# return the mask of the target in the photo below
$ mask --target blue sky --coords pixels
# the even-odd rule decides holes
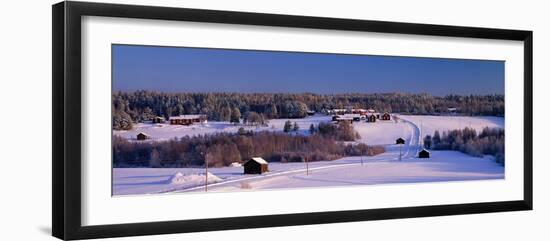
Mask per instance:
[[[504,94],[504,61],[498,61],[379,56],[285,52],[242,50],[210,49],[198,48],[113,45],[113,90],[118,91],[151,90],[170,92],[263,92],[274,93],[289,92],[296,93],[307,92],[323,94],[340,93],[385,93],[389,92],[426,93],[440,96],[450,94],[466,95],[473,94]]]

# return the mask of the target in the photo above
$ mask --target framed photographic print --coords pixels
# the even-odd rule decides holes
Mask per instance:
[[[328,223],[523,210],[532,210],[532,31],[527,31],[237,12],[64,1],[53,6],[53,235],[62,239],[79,239]]]

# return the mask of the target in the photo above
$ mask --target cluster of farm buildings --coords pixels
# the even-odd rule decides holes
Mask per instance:
[[[168,119],[170,125],[191,125],[197,123],[207,123],[207,116],[202,114],[197,114],[193,115],[185,115],[173,116]],[[164,117],[157,116],[152,119],[153,124],[154,123],[166,123],[166,121]]]
[[[205,115],[200,114],[197,114],[193,115],[185,115],[173,116],[168,119],[168,123],[171,125],[192,125],[198,123],[207,123],[207,116]],[[152,123],[161,124],[167,123],[164,117],[156,116],[151,119]],[[136,139],[139,140],[145,140],[150,139],[150,136],[145,133],[141,132],[137,134]]]
[[[384,120],[388,121],[391,120],[391,116],[388,112],[381,113],[377,112],[373,109],[365,109],[347,108],[345,109],[336,109],[328,110],[326,114],[332,115],[332,120],[338,122],[349,122],[365,120],[367,122],[375,122],[378,120]]]
[[[332,115],[332,120],[338,122],[344,121],[349,122],[365,120],[367,122],[375,122],[378,120],[391,120],[391,116],[388,112],[383,113],[379,113],[372,109],[367,109],[347,108],[345,109],[334,109],[324,111],[328,115]],[[168,120],[169,125],[190,125],[202,123],[207,123],[207,116],[203,114],[191,114],[187,115],[172,116]],[[167,122],[164,117],[157,116],[152,118],[152,123],[159,123],[163,124]],[[308,111],[308,115],[313,115],[316,113],[313,111]]]

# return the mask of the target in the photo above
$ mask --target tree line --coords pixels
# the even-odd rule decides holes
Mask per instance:
[[[478,134],[475,129],[466,127],[467,128],[448,131],[441,134],[437,131],[435,131],[434,136],[426,135],[424,139],[424,146],[429,149],[438,150],[454,150],[478,157],[483,157],[483,155],[493,155],[498,163],[505,164],[504,147],[505,142],[504,133],[504,129],[498,128],[492,128],[486,127]]]
[[[223,133],[177,138],[168,141],[156,142],[135,142],[115,135],[113,141],[113,166],[118,167],[179,167],[204,166],[206,160],[209,166],[216,167],[227,166],[234,162],[241,163],[253,157],[259,156],[271,162],[299,162],[310,161],[333,160],[346,156],[375,155],[385,152],[384,148],[380,146],[369,146],[365,144],[345,144],[340,141],[343,137],[332,132],[321,132],[322,127],[312,135],[291,135],[283,133],[263,131],[264,132],[240,131],[236,133]],[[342,124],[334,128],[346,128],[351,124]]]
[[[294,93],[170,93],[141,90],[132,92],[116,92],[112,94],[113,129],[130,129],[133,123],[149,120],[155,116],[169,117],[184,114],[204,114],[211,120],[238,122],[252,113],[257,114],[252,118],[257,121],[279,118],[302,118],[306,116],[308,111],[322,112],[329,109],[350,107],[367,109],[372,108],[382,112],[388,112],[405,114],[434,115],[447,113],[449,107],[457,107],[457,113],[464,115],[481,115],[504,116],[504,95],[470,95],[466,96],[450,95],[442,97],[425,94],[390,93],[378,93],[374,94],[358,93],[333,94]]]

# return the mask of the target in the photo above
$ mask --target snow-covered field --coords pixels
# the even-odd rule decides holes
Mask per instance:
[[[406,140],[410,139],[413,131],[414,127],[405,122],[385,121],[379,121],[374,123],[370,123],[362,121],[360,122],[354,122],[353,126],[356,131],[360,134],[361,138],[356,141],[366,143],[370,145],[383,145],[394,144],[396,139],[400,138],[400,137]]]
[[[400,115],[399,117],[403,119],[408,120],[416,124],[422,131],[423,135],[433,135],[436,129],[440,132],[456,129],[462,129],[466,127],[473,128],[479,133],[482,129],[486,127],[495,128],[504,128],[504,117],[495,117],[491,116],[487,117],[454,116],[430,116],[408,115]]]
[[[386,153],[371,157],[363,156],[364,164],[361,164],[361,157],[347,157],[332,161],[309,162],[309,174],[306,174],[306,163],[269,163],[269,172],[261,175],[243,175],[243,167],[209,168],[208,191],[241,191],[263,189],[376,184],[479,180],[504,178],[504,167],[493,161],[491,157],[482,158],[472,157],[456,151],[432,151],[430,159],[417,159],[416,154],[420,147],[420,131],[427,134],[436,130],[444,131],[468,126],[480,130],[486,126],[504,128],[504,119],[497,117],[460,117],[438,116],[399,116],[401,121],[381,121],[374,123],[354,122],[354,127],[360,134],[362,138],[356,141],[374,145],[385,145]],[[204,191],[205,176],[203,168],[114,168],[113,173],[113,195],[169,193],[174,192],[197,192]],[[159,127],[149,124],[138,124],[134,130],[114,133],[132,139],[138,132],[146,132],[157,140],[169,139],[175,137],[222,132],[236,132],[240,126],[217,122],[211,122],[201,126],[174,126],[166,125]],[[329,116],[320,115],[301,119],[294,119],[305,135],[310,124],[330,120]],[[270,120],[269,127],[247,127],[251,130],[263,130],[282,131],[285,119]],[[398,161],[399,147],[393,144],[398,137],[404,138],[407,143],[402,147],[403,159]]]
[[[141,123],[136,124],[132,130],[124,131],[113,131],[114,135],[122,136],[130,140],[136,140],[136,135],[141,132],[148,134],[151,138],[151,141],[160,141],[187,136],[192,136],[217,133],[236,133],[241,126],[246,130],[259,131],[271,131],[282,132],[285,122],[289,120],[293,123],[296,122],[300,128],[300,134],[307,134],[311,124],[317,124],[321,122],[330,122],[332,117],[324,115],[316,115],[300,119],[275,119],[270,120],[268,126],[254,127],[255,126],[236,125],[225,122],[210,121],[205,124],[197,124],[189,126],[163,124]],[[398,115],[399,118],[412,122],[421,130],[423,134],[433,134],[435,130],[444,131],[455,129],[460,129],[466,127],[470,127],[480,131],[485,127],[498,127],[503,128],[504,124],[504,118],[500,117],[477,117],[455,116],[430,116]],[[360,142],[366,143],[370,145],[384,145],[394,143],[397,138],[401,137],[405,139],[410,137],[414,127],[403,121],[392,121],[380,121],[373,123],[368,123],[364,121],[357,122],[353,122],[354,128],[361,136]]]
[[[197,124],[189,126],[164,124],[140,123],[136,124],[132,130],[124,131],[113,131],[113,134],[124,137],[130,140],[135,140],[138,133],[142,132],[148,134],[154,142],[187,136],[194,136],[202,134],[225,133],[236,133],[242,126],[245,130],[260,131],[283,131],[284,123],[289,120],[293,123],[296,122],[300,128],[300,132],[304,134],[308,133],[309,127],[312,124],[317,124],[324,121],[331,121],[331,117],[324,115],[316,115],[301,119],[274,119],[270,120],[267,126],[259,126],[235,125],[228,122],[210,121],[204,124]]]
[[[453,151],[432,151],[432,157],[428,159],[408,158],[398,161],[398,154],[392,152],[373,157],[364,157],[364,164],[361,166],[360,157],[348,157],[333,161],[314,162],[309,164],[309,174],[306,174],[305,163],[269,163],[270,172],[262,175],[244,175],[242,167],[209,168],[209,179],[208,191],[243,191],[263,189],[359,185],[453,181],[499,179],[504,178],[504,167],[498,164],[489,158],[477,158]],[[115,168],[113,172],[113,195],[142,194],[153,194],[175,192],[204,192],[204,169],[198,168]],[[172,183],[173,177],[178,173],[190,176],[193,181],[189,183]]]

